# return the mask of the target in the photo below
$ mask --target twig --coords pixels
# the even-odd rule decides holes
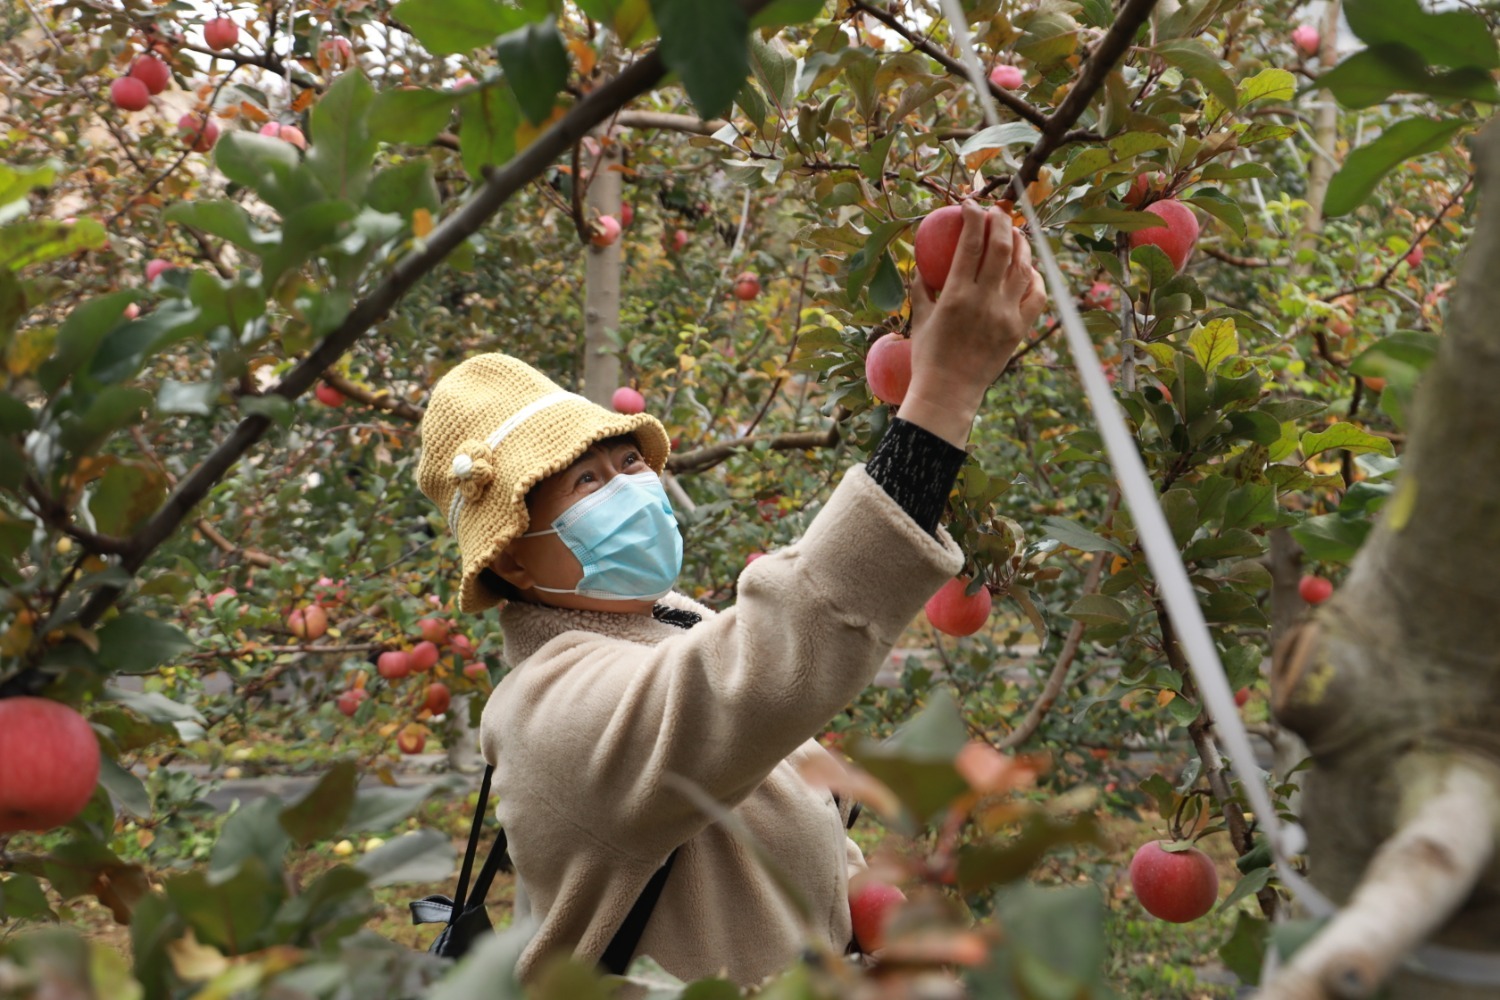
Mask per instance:
[[[195,523],[196,527],[209,541],[226,554],[231,555],[240,554],[247,563],[262,568],[269,568],[278,564],[279,560],[261,551],[236,546],[223,535],[205,518],[199,518]],[[158,468],[170,488],[176,486],[176,479],[160,458],[145,436],[141,428],[138,426],[130,428],[129,432],[139,449]]]
[[[393,396],[389,390],[373,392],[358,385],[332,370],[323,373],[322,380],[345,396],[373,408],[383,410],[403,419],[413,422],[420,422],[425,412],[423,408]]]
[[[1261,996],[1283,1000],[1322,1000],[1372,996],[1406,956],[1451,918],[1469,896],[1491,858],[1500,821],[1500,793],[1493,767],[1460,760],[1449,763],[1435,779],[1416,783],[1430,792],[1415,804],[1396,832],[1376,851],[1348,902],[1311,942],[1298,951],[1289,966],[1264,986]]]
[[[706,471],[731,457],[736,451],[762,443],[768,443],[771,450],[801,450],[832,447],[839,443],[840,437],[837,422],[823,432],[799,432],[774,435],[754,435],[743,437],[671,456],[667,463],[667,469],[676,474]]]
[[[1262,268],[1274,266],[1276,262],[1261,258],[1247,257],[1240,257],[1207,245],[1199,244],[1199,249],[1207,255],[1230,265],[1242,268]]]
[[[1475,175],[1471,173],[1460,187],[1428,221],[1420,231],[1416,233],[1411,243],[1412,248],[1419,246],[1423,240],[1446,216],[1449,211],[1475,182]],[[1395,259],[1375,282],[1346,288],[1322,297],[1325,302],[1345,295],[1350,295],[1363,292],[1385,289],[1397,269],[1404,260],[1406,255],[1402,254]]]

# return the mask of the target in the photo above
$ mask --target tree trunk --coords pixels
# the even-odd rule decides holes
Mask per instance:
[[[1500,360],[1494,320],[1500,309],[1500,126],[1492,121],[1475,142],[1475,159],[1484,201],[1461,271],[1445,336],[1414,400],[1409,441],[1396,489],[1338,593],[1279,652],[1273,676],[1273,707],[1283,723],[1306,739],[1315,762],[1304,784],[1303,816],[1310,841],[1311,875],[1328,896],[1343,904],[1359,888],[1359,897],[1319,937],[1359,910],[1375,910],[1382,883],[1392,882],[1390,864],[1369,866],[1378,849],[1426,831],[1416,854],[1434,863],[1431,880],[1461,882],[1456,892],[1430,894],[1405,908],[1395,926],[1438,928],[1429,940],[1460,950],[1491,951],[1500,939],[1500,867],[1494,861],[1500,780],[1500,592],[1493,576],[1500,555]],[[1300,974],[1325,992],[1306,992],[1271,983],[1266,996],[1365,996],[1342,987],[1370,966],[1396,972],[1391,997],[1463,1000],[1495,997],[1500,986],[1441,985],[1390,967],[1400,955],[1371,956],[1352,949]],[[1457,775],[1464,776],[1466,796],[1456,801],[1448,792]],[[1433,825],[1432,810],[1447,810]]]
[[[589,246],[586,257],[585,290],[585,358],[583,372],[583,394],[592,401],[607,406],[620,382],[621,367],[613,335],[619,328],[620,280],[624,239],[620,238],[609,247]],[[591,175],[586,201],[587,221],[605,214],[620,219],[621,205],[620,144],[616,141],[604,142],[601,136],[599,157],[585,157],[584,177]]]

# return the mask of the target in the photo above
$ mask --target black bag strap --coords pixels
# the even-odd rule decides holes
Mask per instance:
[[[478,801],[454,899],[446,921],[451,928],[467,909],[483,906],[495,875],[502,870],[511,870],[506,833],[503,828],[498,832],[470,895],[469,883],[486,813],[494,767],[488,764],[483,775]],[[647,883],[601,957],[600,965],[609,974],[622,975],[633,958],[647,924],[659,900],[680,848],[672,852]],[[441,902],[430,897],[422,902]],[[417,904],[413,904],[415,917]]]

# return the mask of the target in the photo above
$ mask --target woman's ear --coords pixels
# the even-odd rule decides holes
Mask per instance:
[[[535,582],[531,574],[517,558],[513,546],[509,546],[492,560],[490,568],[504,580],[522,591],[529,590]]]

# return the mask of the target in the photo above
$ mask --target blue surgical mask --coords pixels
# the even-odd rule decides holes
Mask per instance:
[[[525,533],[521,538],[556,533],[582,565],[584,575],[572,590],[533,585],[536,590],[604,600],[656,600],[670,591],[680,573],[683,559],[683,542],[668,498],[658,476],[648,472],[631,475],[617,474],[607,484],[572,505],[552,522],[550,529]]]

